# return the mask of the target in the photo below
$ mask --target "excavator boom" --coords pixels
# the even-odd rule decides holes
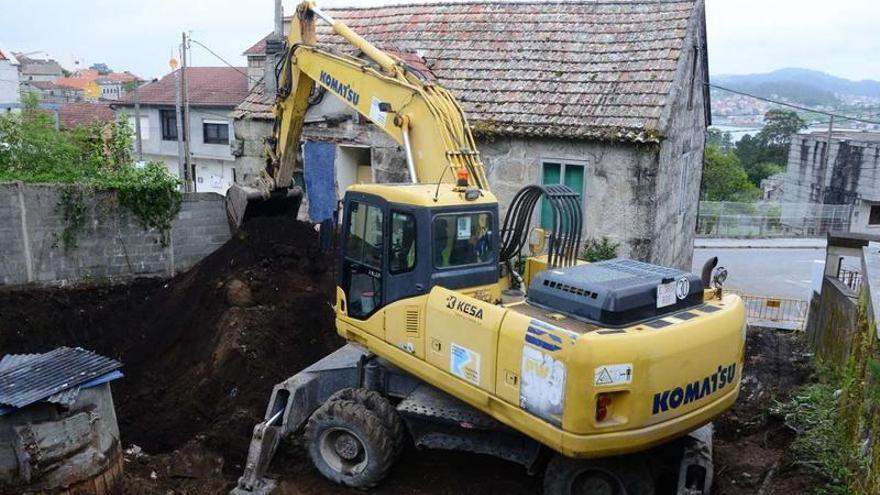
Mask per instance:
[[[403,61],[379,49],[341,23],[320,10],[309,0],[299,5],[292,21],[285,54],[278,77],[278,92],[274,111],[276,117],[273,136],[266,141],[267,166],[257,183],[244,186],[234,186],[227,198],[236,204],[228,209],[232,223],[239,224],[247,211],[242,200],[267,199],[274,197],[299,199],[300,193],[287,194],[293,187],[293,175],[297,165],[298,152],[310,96],[316,84],[337,96],[344,103],[387,133],[404,150],[411,183],[453,182],[466,175],[469,186],[488,192],[488,181],[469,125],[458,102],[449,92]],[[315,20],[320,19],[331,26],[335,34],[341,37],[369,60],[317,47]]]

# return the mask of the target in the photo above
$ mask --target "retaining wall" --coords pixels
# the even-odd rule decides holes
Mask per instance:
[[[154,229],[145,230],[140,219],[119,204],[115,192],[99,191],[86,196],[86,224],[78,235],[76,246],[65,249],[61,240],[65,225],[59,205],[63,186],[13,183],[0,183],[0,287],[28,284],[63,285],[70,283],[113,281],[140,276],[173,276],[176,272],[187,269],[225,243],[230,237],[222,196],[214,193],[185,193],[182,207],[164,244],[162,233]]]

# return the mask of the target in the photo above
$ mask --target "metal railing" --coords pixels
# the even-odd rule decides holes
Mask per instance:
[[[740,289],[725,288],[723,292],[735,294],[742,298],[746,308],[747,323],[752,326],[797,331],[804,331],[809,311],[809,301],[799,299],[764,296],[744,295]]]
[[[746,295],[741,295],[746,307],[748,325],[796,331],[804,331],[809,309],[809,301],[796,299]]]
[[[863,278],[861,273],[858,271],[843,269],[842,268],[838,270],[837,279],[845,285],[851,290],[855,292],[859,291],[861,287]]]
[[[697,235],[703,237],[822,237],[830,231],[848,231],[853,206],[849,205],[830,205],[811,203],[786,203],[764,202],[746,203],[701,201],[697,224]]]

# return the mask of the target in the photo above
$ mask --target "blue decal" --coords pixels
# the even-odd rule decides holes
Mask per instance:
[[[525,335],[525,342],[533,345],[540,348],[553,352],[560,350],[561,348],[560,346],[549,343],[539,339],[532,335]]]

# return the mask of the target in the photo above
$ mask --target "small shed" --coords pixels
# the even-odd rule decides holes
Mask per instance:
[[[109,382],[122,376],[119,362],[80,348],[62,347],[42,354],[7,355],[0,359],[0,494],[25,493],[39,495],[63,495],[75,493],[106,494],[115,493],[122,474],[122,452],[119,432]]]

